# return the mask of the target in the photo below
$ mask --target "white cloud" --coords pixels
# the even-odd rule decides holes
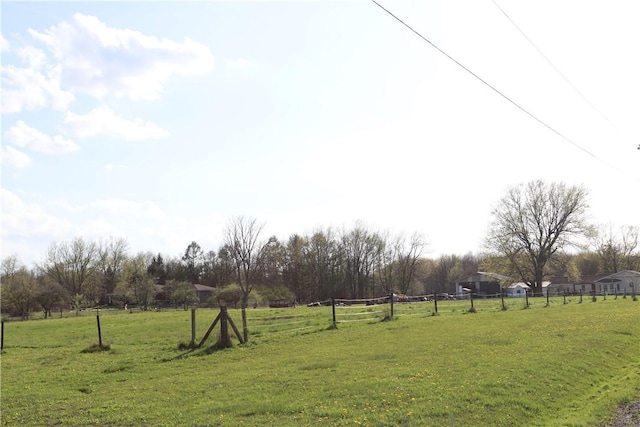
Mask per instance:
[[[49,206],[63,210],[66,213],[77,213],[82,211],[86,209],[86,206],[76,205],[71,204],[69,201],[62,199],[57,199],[53,200],[49,200],[47,203]]]
[[[27,168],[31,165],[31,161],[30,157],[26,154],[10,146],[3,146],[1,151],[2,155],[2,164],[4,167],[8,167],[22,170]]]
[[[101,135],[105,135],[129,141],[135,141],[154,138],[159,138],[168,136],[168,132],[161,128],[153,122],[144,120],[137,118],[132,121],[127,120],[117,116],[113,110],[106,106],[101,106],[84,115],[68,112],[65,114],[64,123],[68,132],[79,138],[86,138]]]
[[[46,44],[63,68],[63,84],[74,92],[81,92],[100,98],[108,95],[136,100],[158,98],[168,79],[173,76],[186,76],[204,73],[212,70],[214,59],[209,47],[188,39],[180,42],[149,36],[137,31],[109,27],[93,16],[75,14],[70,22],[62,22],[42,32],[30,29],[32,37]]]
[[[143,202],[123,199],[100,199],[92,202],[88,205],[92,208],[102,212],[111,213],[124,214],[138,218],[142,218],[162,220],[166,218],[165,214],[157,204],[151,201],[141,201]]]
[[[17,54],[27,63],[28,63],[30,68],[40,69],[46,64],[47,58],[45,52],[32,46],[26,46],[18,49]]]
[[[104,165],[104,170],[107,172],[113,172],[121,169],[125,167],[124,166],[120,164],[115,164],[109,163]]]
[[[50,154],[61,152],[71,152],[80,149],[73,141],[66,139],[59,135],[52,137],[26,125],[21,119],[13,126],[5,132],[5,137],[8,142],[20,147],[26,147],[33,151]]]
[[[0,52],[9,52],[10,50],[10,43],[4,37],[0,32]]]
[[[253,64],[249,61],[245,59],[241,58],[233,58],[229,59],[227,59],[224,63],[226,68],[233,69],[238,69],[245,68],[252,65]]]
[[[18,239],[39,236],[45,236],[51,238],[55,238],[70,234],[74,228],[70,221],[53,216],[43,210],[42,207],[36,204],[24,202],[20,197],[8,190],[4,189],[0,189],[1,200],[2,204],[2,236],[3,244],[9,239]]]
[[[121,229],[112,223],[102,218],[89,220],[81,229],[81,234],[86,237],[93,240],[99,240],[108,237],[127,238],[126,233]]]
[[[61,69],[59,66],[51,67],[44,73],[32,68],[22,68],[8,65],[0,67],[2,75],[2,87],[0,91],[1,105],[0,109],[3,114],[20,112],[24,110],[31,110],[39,108],[50,107],[56,110],[65,110],[75,97],[69,92],[62,90],[60,86]],[[43,60],[36,58],[37,54],[32,52],[25,55],[32,55],[34,61]]]

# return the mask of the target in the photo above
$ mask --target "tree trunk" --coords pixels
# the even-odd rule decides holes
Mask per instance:
[[[247,322],[246,309],[248,305],[248,294],[245,294],[243,297],[241,312],[242,314],[243,336],[245,343],[247,343],[249,339],[248,329]]]

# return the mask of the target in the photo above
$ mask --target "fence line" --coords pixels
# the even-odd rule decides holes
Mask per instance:
[[[267,309],[254,312],[254,316],[248,318],[250,332],[258,336],[274,334],[296,333],[302,331],[315,329],[319,331],[327,329],[328,325],[347,324],[354,322],[373,322],[388,319],[407,317],[425,317],[440,314],[449,315],[454,313],[496,311],[508,309],[515,310],[528,308],[559,307],[568,304],[586,304],[601,301],[625,300],[634,301],[635,293],[582,292],[578,293],[531,297],[527,295],[520,297],[509,297],[499,294],[493,294],[494,298],[487,297],[479,298],[474,294],[472,298],[462,298],[442,300],[434,299],[424,301],[422,296],[413,296],[402,302],[396,301],[388,296],[362,299],[340,299],[328,300],[332,305],[326,305],[326,301],[302,314],[296,313],[294,308],[284,310],[292,310],[292,314],[281,314],[270,316],[271,312]],[[101,310],[101,314],[115,314],[124,310]],[[93,314],[87,311],[82,314]],[[262,312],[266,316],[258,316]]]
[[[308,319],[306,320],[302,320],[291,322],[278,322],[277,324],[278,326],[287,325],[292,325],[296,324],[305,323],[309,321]],[[272,326],[270,325],[263,324],[259,326],[266,327]]]
[[[310,329],[315,328],[315,326],[306,326],[308,327],[294,328],[281,330],[273,331],[269,331],[266,333],[271,334],[276,334],[288,332],[293,332]]]
[[[480,296],[474,295],[452,296],[456,299],[442,299],[432,294],[428,295],[408,296],[404,301],[398,301],[388,296],[371,298],[351,299],[340,298],[314,303],[318,308],[318,314],[277,316],[247,319],[256,322],[262,322],[257,329],[264,334],[270,334],[292,332],[316,328],[320,329],[320,325],[313,325],[301,328],[290,328],[274,331],[272,330],[284,326],[289,326],[309,321],[317,321],[328,314],[322,307],[331,308],[334,325],[381,320],[387,316],[391,318],[431,316],[439,314],[491,311],[549,307],[614,299],[631,298],[630,294],[620,293],[592,292],[582,293],[546,295],[532,297],[528,294],[509,296],[500,293]],[[278,320],[294,318],[298,317],[306,320],[290,322],[278,322]],[[389,310],[380,309],[385,305],[389,305]],[[273,320],[274,324],[264,324]]]
[[[260,317],[247,317],[247,320],[258,321],[267,321],[285,319],[297,318],[304,317],[308,317],[308,315],[286,315],[282,316],[278,316]]]
[[[374,311],[366,311],[354,313],[342,313],[338,314],[341,316],[355,316],[369,314],[383,313],[383,311],[381,310],[376,310]]]
[[[376,320],[380,319],[376,317],[368,317],[366,318],[358,319],[342,320],[335,322],[338,323],[342,323],[359,322],[375,320]]]

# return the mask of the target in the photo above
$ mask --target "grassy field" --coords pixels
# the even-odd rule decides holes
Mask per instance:
[[[478,302],[478,313],[467,314],[468,302],[440,302],[440,316],[432,316],[432,304],[396,305],[394,321],[367,320],[341,323],[331,330],[331,307],[248,310],[251,343],[215,352],[212,347],[215,335],[199,351],[180,351],[177,344],[190,342],[190,311],[136,312],[100,312],[103,341],[111,346],[109,351],[90,353],[81,352],[98,341],[95,313],[81,316],[5,323],[5,347],[1,361],[2,425],[127,426],[242,426],[358,425],[369,426],[596,426],[608,419],[618,404],[640,398],[640,302],[609,298],[605,301],[562,304],[558,299],[548,308],[542,299],[532,300],[532,309],[520,309],[521,300],[502,313],[498,301]],[[197,312],[197,340],[201,339],[218,311],[200,308]],[[338,320],[354,318],[346,309],[337,312]],[[240,311],[229,310],[234,322],[240,327]],[[378,312],[376,306],[351,310]]]

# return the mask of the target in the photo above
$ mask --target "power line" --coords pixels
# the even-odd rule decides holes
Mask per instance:
[[[425,37],[419,32],[413,28],[389,10],[375,0],[370,0],[376,5],[416,35],[460,67],[521,111],[540,124],[564,140],[598,161],[622,174],[629,175],[600,158],[571,139],[567,137],[535,115],[510,98],[498,89],[486,81]],[[631,176],[632,179],[640,182],[640,179]]]
[[[492,0],[493,4],[498,8],[520,33],[531,45],[546,61],[563,79],[584,101],[590,105],[592,109],[598,113],[603,118],[613,127],[617,129],[614,123],[591,102],[569,79],[542,51],[524,32],[499,4],[494,0]]]

